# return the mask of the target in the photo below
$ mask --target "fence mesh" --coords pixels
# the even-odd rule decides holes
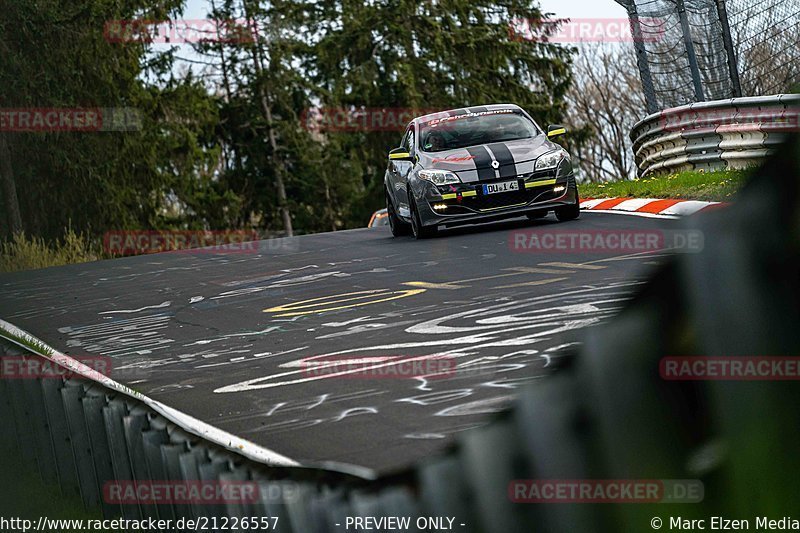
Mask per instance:
[[[800,81],[800,0],[615,0],[628,10],[649,112],[699,101],[723,99],[738,96],[757,96],[775,94],[788,91]]]

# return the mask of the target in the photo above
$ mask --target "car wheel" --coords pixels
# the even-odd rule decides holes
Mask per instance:
[[[437,231],[437,226],[423,226],[414,200],[410,198],[411,216],[411,227],[413,236],[418,240],[432,237],[436,235]]]
[[[566,221],[573,220],[578,218],[580,214],[580,199],[576,190],[576,199],[575,203],[567,206],[555,209],[555,215],[559,221]]]
[[[539,211],[534,211],[526,214],[527,218],[530,220],[534,220],[543,218],[547,216],[548,212],[547,210],[537,210]]]
[[[408,235],[410,232],[410,228],[409,224],[399,219],[397,215],[390,197],[387,192],[386,197],[387,214],[391,231],[394,237],[398,237]]]

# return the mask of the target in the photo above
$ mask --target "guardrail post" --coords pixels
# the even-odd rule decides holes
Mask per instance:
[[[151,424],[151,429],[143,432],[142,436],[143,446],[147,470],[149,479],[156,480],[162,480],[167,479],[165,464],[161,452],[161,446],[169,442],[168,434],[165,428],[154,428]],[[173,506],[168,503],[160,503],[155,506],[160,520],[173,520],[176,518]]]
[[[56,459],[51,438],[51,430],[48,424],[48,417],[46,412],[42,388],[38,379],[29,378],[22,379],[22,385],[24,390],[27,407],[30,417],[26,422],[32,429],[35,441],[35,450],[38,468],[42,479],[45,483],[58,483],[59,478],[56,468]],[[46,379],[50,384],[54,385],[54,379]],[[62,490],[66,491],[66,487],[62,485]]]
[[[81,402],[85,392],[84,387],[79,385],[64,386],[61,390],[61,395],[66,417],[67,425],[72,442],[81,496],[86,508],[92,508],[100,505],[100,497],[88,430],[86,424],[85,415]]]
[[[44,404],[55,460],[55,466],[63,493],[80,497],[79,480],[72,443],[63,402],[60,391],[64,383],[59,379],[42,379],[40,390],[44,397]]]
[[[186,443],[177,444],[169,443],[160,446],[162,458],[165,468],[165,479],[176,481],[183,481],[180,465],[180,455],[186,451]],[[174,504],[173,506],[175,513],[177,519],[185,518],[190,520],[193,516],[190,504]]]
[[[477,506],[469,489],[469,485],[464,477],[463,466],[458,457],[449,457],[443,457],[419,467],[417,471],[419,480],[423,513],[435,516],[456,516],[463,519],[468,524],[478,524]]]
[[[29,411],[29,406],[26,400],[22,380],[18,379],[8,379],[6,381],[9,398],[13,414],[14,424],[18,448],[24,461],[30,464],[36,464],[35,439],[33,428],[30,422],[32,414]],[[6,352],[6,357],[12,357],[17,358],[21,356],[22,352],[14,348],[9,348]]]
[[[6,427],[4,431],[0,431],[0,437],[2,445],[12,448],[16,448],[16,435],[14,415],[8,390],[6,380],[4,377],[0,379],[0,420],[6,421]],[[0,357],[0,364],[2,364],[2,357]]]
[[[201,448],[197,447],[193,447],[179,456],[179,466],[182,478],[190,482],[199,481],[200,478],[198,466],[203,463],[207,462],[207,457],[205,451]],[[191,506],[192,514],[194,518],[205,516],[204,506],[201,501]]]
[[[148,427],[148,420],[145,412],[138,408],[134,408],[129,415],[123,418],[123,424],[133,479],[137,481],[147,481],[153,479],[149,477],[146,457],[143,444],[143,433]],[[158,515],[155,505],[141,502],[140,507],[143,517],[156,519]]]
[[[127,413],[127,407],[123,401],[113,397],[103,409],[103,417],[113,466],[114,480],[118,482],[129,482],[134,479],[129,456],[123,423],[123,419]],[[128,504],[124,503],[121,505],[123,517],[130,520],[138,520],[143,517],[138,504]]]
[[[101,392],[88,388],[84,397],[82,403],[91,449],[91,453],[95,469],[98,491],[101,497],[101,507],[103,516],[108,519],[121,516],[121,505],[109,503],[106,497],[105,484],[114,480],[113,461],[109,446],[110,441],[106,431],[104,416],[104,410],[107,404],[106,396]]]
[[[277,519],[278,525],[277,530],[286,533],[301,532],[303,531],[292,527],[287,510],[287,504],[299,495],[296,489],[298,485],[294,482],[286,481],[259,480],[259,505],[255,506],[258,516],[265,516],[270,518]],[[352,513],[344,513],[345,516]],[[342,505],[346,505],[345,501]]]

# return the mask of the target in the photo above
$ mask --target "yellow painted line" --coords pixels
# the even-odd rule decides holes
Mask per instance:
[[[520,283],[508,285],[493,287],[495,289],[502,289],[532,286],[544,285],[566,280],[569,278],[563,277],[558,278],[553,278]]]
[[[556,179],[550,179],[548,180],[543,180],[531,182],[526,182],[525,185],[526,188],[531,188],[541,186],[552,185],[556,183]]]
[[[463,198],[464,197],[468,197],[477,196],[477,192],[475,191],[466,191],[462,193]]]
[[[522,275],[522,272],[512,272],[514,273],[500,274],[489,276],[459,280],[455,280],[455,283],[464,283],[494,279],[512,276]]]
[[[361,291],[315,298],[294,303],[273,307],[262,311],[266,313],[278,313],[277,317],[289,317],[352,308],[394,300],[411,296],[425,292],[424,288],[398,291],[378,290]]]
[[[522,275],[529,273],[546,273],[544,272],[533,272],[527,267],[515,267],[513,268],[504,269],[504,271],[513,271],[508,273],[467,279],[461,280],[456,280],[451,283],[466,283],[506,277]],[[567,272],[561,271],[554,271],[551,273],[563,274]]]
[[[610,262],[640,259],[644,257],[657,259],[663,257],[668,257],[670,254],[659,254],[660,250],[650,250],[652,251],[639,252],[620,256],[616,256],[597,260],[590,261],[584,264],[588,265],[606,262]]]
[[[442,199],[448,200],[449,199],[454,199],[458,196],[454,193],[448,193],[450,194],[446,194],[442,195]]]
[[[517,271],[522,273],[541,274],[570,274],[575,273],[575,271],[563,270],[548,269],[527,267],[515,267],[507,270],[512,270]]]
[[[548,263],[540,263],[541,266],[546,266],[566,268],[576,269],[583,270],[597,270],[606,268],[608,267],[603,266],[587,264],[580,264],[560,262],[552,262]]]
[[[427,282],[416,281],[412,282],[408,282],[402,283],[402,285],[422,288],[429,289],[439,289],[454,290],[458,289],[465,288],[464,286],[447,283],[435,283]]]

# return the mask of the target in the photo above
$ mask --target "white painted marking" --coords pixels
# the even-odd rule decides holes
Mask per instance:
[[[151,309],[158,309],[168,307],[171,305],[172,301],[165,301],[160,304],[151,306],[147,306],[136,309],[128,310],[119,310],[103,311],[97,314],[127,314],[140,312],[144,310]]]
[[[585,213],[604,214],[611,214],[631,216],[637,216],[647,218],[666,219],[670,219],[672,220],[680,218],[679,216],[670,215],[664,214],[665,215],[641,212],[616,211],[614,210],[590,210]]]
[[[691,215],[710,205],[715,205],[719,202],[688,201],[683,201],[662,211],[662,214],[685,216]]]
[[[584,270],[598,270],[606,268],[606,267],[580,263],[554,262],[550,262],[548,263],[541,263],[542,266],[548,266],[566,268]]]
[[[597,198],[599,199],[586,200],[581,202],[580,205],[581,209],[591,209],[595,206],[607,200],[609,200],[612,198]]]
[[[618,204],[612,208],[613,210],[628,211],[635,211],[640,208],[648,204],[658,200],[646,198],[635,198],[633,199],[626,200]]]

